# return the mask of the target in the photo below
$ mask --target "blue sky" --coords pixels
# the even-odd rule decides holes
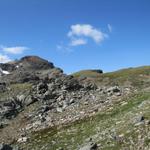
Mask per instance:
[[[4,62],[18,58],[27,55],[37,55],[53,62],[57,66],[62,68],[66,73],[70,73],[84,69],[94,69],[98,68],[102,69],[106,72],[116,70],[123,68],[146,65],[150,65],[150,0],[0,0],[0,61]]]

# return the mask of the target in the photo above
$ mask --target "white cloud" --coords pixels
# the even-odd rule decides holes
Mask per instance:
[[[110,33],[111,31],[112,33],[112,27],[109,23],[107,26]]]
[[[11,61],[11,59],[6,55],[4,55],[0,54],[0,63],[5,63]]]
[[[72,40],[70,44],[72,46],[76,46],[83,45],[87,44],[87,40],[83,39],[79,38],[81,39],[72,39]]]
[[[57,52],[58,51],[66,53],[71,52],[75,51],[73,49],[73,47],[74,47],[82,45],[84,45],[88,44],[89,39],[91,39],[97,44],[101,44],[107,37],[108,39],[108,35],[100,30],[101,29],[98,29],[89,24],[74,24],[76,25],[71,25],[70,30],[67,35],[69,39],[69,41],[68,42],[64,44],[63,41],[58,45],[56,45]]]
[[[60,52],[65,53],[69,53],[73,51],[70,46],[67,45],[66,47],[62,42],[61,44],[56,46],[57,51]]]
[[[84,37],[91,38],[97,43],[101,43],[107,36],[108,35],[102,32],[102,31],[95,28],[91,25],[89,24],[75,24],[77,25],[72,25],[71,27],[71,31],[69,31],[68,36],[69,37],[71,38],[75,38],[80,37],[78,38]]]
[[[62,45],[58,45],[56,46],[58,50],[61,50],[63,48]]]
[[[7,53],[16,54],[22,54],[24,51],[30,49],[27,47],[19,46],[13,47],[9,47],[1,46],[1,50]]]

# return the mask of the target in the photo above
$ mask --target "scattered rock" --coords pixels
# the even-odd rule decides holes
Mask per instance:
[[[17,115],[18,111],[16,110],[20,108],[20,104],[19,106],[15,101],[12,100],[12,101],[5,102],[0,105],[0,118],[5,118],[10,119]]]
[[[145,117],[144,116],[140,116],[139,119],[140,122],[145,120]]]
[[[79,149],[80,150],[97,150],[98,148],[97,144],[95,143],[90,143],[86,145]]]
[[[138,123],[138,124],[143,122],[145,119],[146,118],[142,115],[140,115],[136,117],[135,116],[134,123]]]
[[[26,137],[22,137],[18,139],[17,142],[19,143],[23,143],[27,142],[28,138]]]
[[[113,86],[115,87],[111,87],[107,89],[107,92],[114,92],[115,93],[120,92],[120,90],[118,86]]]
[[[30,95],[28,96],[24,99],[24,105],[27,106],[31,105],[32,104],[37,101],[37,98],[33,96]]]
[[[63,108],[57,107],[56,110],[57,108],[57,112],[62,113],[63,112]]]
[[[146,120],[146,125],[150,125],[150,120]]]

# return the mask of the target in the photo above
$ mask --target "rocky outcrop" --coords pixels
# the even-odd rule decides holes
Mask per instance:
[[[24,57],[19,60],[17,60],[13,62],[4,64],[0,64],[0,67],[1,69],[6,71],[10,73],[8,74],[1,74],[0,79],[2,81],[4,81],[8,83],[18,83],[31,82],[35,82],[41,79],[48,78],[49,78],[52,76],[56,76],[64,73],[63,72],[61,69],[57,68],[56,69],[52,62],[48,62],[48,61],[36,56],[27,56],[25,57]]]
[[[5,82],[4,82],[0,82],[0,92],[2,92],[6,91],[6,87],[7,89],[6,84]]]
[[[7,118],[5,119],[10,119],[16,116],[19,111],[22,107],[22,103],[18,101],[15,99],[11,98],[11,100],[8,100],[6,103],[5,101],[0,103],[0,120],[4,119]]]
[[[6,144],[0,144],[0,150],[12,150],[14,149],[10,146]]]
[[[17,63],[18,67],[22,67],[20,68],[25,69],[40,70],[50,69],[54,68],[54,67],[53,63],[49,62],[48,61],[41,58],[37,56],[28,56],[21,58]]]
[[[42,111],[42,114],[49,110],[55,111],[57,112],[61,112],[63,111],[71,105],[76,105],[79,100],[83,98],[88,97],[91,90],[96,90],[96,85],[91,83],[89,84],[84,83],[77,79],[72,76],[63,74],[62,70],[53,66],[53,64],[38,57],[32,56],[27,56],[18,61],[16,61],[11,65],[16,66],[15,70],[11,69],[9,69],[9,71],[13,70],[10,75],[6,75],[1,78],[6,82],[0,84],[0,91],[3,92],[5,91],[9,93],[9,87],[7,90],[6,86],[12,83],[14,84],[23,83],[29,82],[32,83],[32,87],[31,91],[28,91],[27,94],[19,93],[13,94],[12,98],[11,95],[6,98],[0,100],[0,118],[1,120],[6,119],[12,119],[17,116],[18,113],[30,105],[36,102],[40,103],[42,105],[39,109],[35,114],[41,115],[40,114]],[[33,117],[31,118],[34,118],[34,114]],[[6,69],[8,68],[3,68]]]

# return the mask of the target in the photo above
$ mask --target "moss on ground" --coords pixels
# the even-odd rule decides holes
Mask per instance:
[[[0,100],[6,99],[12,97],[16,97],[14,96],[21,94],[19,95],[29,93],[32,87],[32,84],[28,83],[18,83],[16,84],[11,84],[8,89],[4,92],[1,92],[0,95]]]

